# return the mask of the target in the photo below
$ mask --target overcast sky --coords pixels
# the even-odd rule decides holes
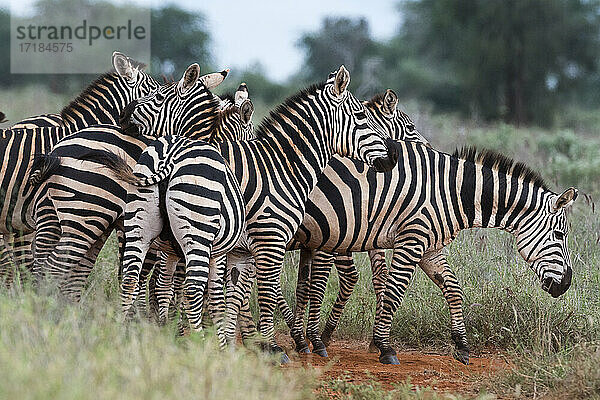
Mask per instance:
[[[296,46],[297,40],[303,33],[317,30],[324,16],[364,16],[368,20],[373,36],[379,39],[389,38],[395,33],[399,19],[396,9],[397,0],[245,0],[177,0],[172,2],[188,10],[196,10],[204,13],[212,38],[212,51],[217,67],[243,68],[258,61],[263,64],[268,75],[273,79],[282,81],[301,67],[302,53]],[[21,12],[28,10],[35,0],[0,0],[0,5],[7,9],[9,5]],[[157,5],[165,3],[155,0],[135,0],[136,3]],[[117,0],[121,3],[126,1]]]

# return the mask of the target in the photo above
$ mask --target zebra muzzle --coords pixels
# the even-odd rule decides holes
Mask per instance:
[[[386,172],[392,170],[396,166],[398,159],[399,155],[397,147],[395,142],[391,139],[386,140],[387,153],[388,153],[386,157],[381,157],[374,160],[373,166],[377,172]]]

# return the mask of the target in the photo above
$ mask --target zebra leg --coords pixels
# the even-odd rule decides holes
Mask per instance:
[[[239,328],[243,343],[247,346],[255,341],[258,333],[250,308],[249,296],[246,296],[243,300],[241,306],[238,322]],[[250,281],[251,284],[254,280],[254,276]]]
[[[97,257],[111,233],[112,229],[105,231],[85,254],[81,260],[73,269],[70,273],[67,279],[64,280],[61,286],[61,291],[74,301],[79,301],[88,278],[95,265]]]
[[[454,357],[463,364],[469,364],[469,351],[466,334],[466,330],[464,322],[462,305],[463,299],[463,294],[461,288],[455,275],[449,266],[446,259],[446,255],[442,249],[431,253],[426,253],[419,265],[432,281],[441,289],[448,304],[451,320],[451,335],[456,347]]]
[[[128,194],[128,202],[126,206],[125,233],[125,248],[123,258],[123,274],[121,282],[121,302],[124,314],[129,316],[139,284],[140,275],[143,263],[154,239],[158,237],[163,227],[163,221],[159,206],[159,191],[157,185],[147,188],[138,188],[136,192]]]
[[[208,313],[209,313],[213,323],[216,327],[220,346],[223,350],[227,346],[227,342],[224,330],[224,321],[226,308],[224,288],[227,263],[227,255],[222,255],[215,258],[211,258],[210,265],[208,288],[207,292],[208,294]]]
[[[279,289],[281,273],[286,249],[284,244],[270,242],[266,248],[256,249],[254,255],[256,264],[259,310],[260,310],[259,327],[260,332],[266,341],[266,347],[272,353],[281,354],[281,363],[288,363],[289,359],[281,347],[276,343],[274,335],[274,311],[277,304],[277,294]]]
[[[256,272],[254,260],[248,252],[235,250],[227,254],[226,295],[226,316],[224,326],[224,330],[227,341],[230,346],[234,346],[236,337],[236,324],[243,308],[243,304],[246,303],[247,310],[247,314],[243,316],[241,320],[245,327],[242,331],[246,330],[249,333],[248,338],[250,338],[253,323],[248,322],[248,314],[251,321],[252,317],[249,311],[249,306],[248,302],[250,295],[252,284],[256,277]]]
[[[368,252],[371,264],[372,274],[372,282],[376,298],[376,314],[380,314],[383,309],[383,304],[388,273],[388,269],[385,257],[385,250],[372,250]],[[379,351],[372,337],[368,350],[370,352],[375,353]]]
[[[309,290],[310,296],[310,303],[307,327],[307,336],[313,347],[313,353],[323,357],[328,357],[325,345],[321,340],[319,333],[320,314],[323,300],[329,276],[331,271],[331,267],[335,257],[333,254],[321,251],[317,251],[313,259],[310,277],[310,286]]]
[[[310,283],[311,266],[313,262],[313,252],[306,249],[301,249],[300,254],[296,292],[296,306],[294,314],[294,322],[291,328],[290,333],[296,345],[296,351],[299,353],[310,353],[309,347],[304,335],[304,318],[305,310],[309,300],[311,281]]]
[[[60,222],[52,201],[49,196],[44,196],[43,200],[36,204],[34,217],[36,228],[32,248],[34,258],[33,273],[34,277],[39,281],[43,276],[43,269],[48,257],[60,239],[62,232]]]
[[[321,335],[321,340],[325,346],[328,346],[331,340],[331,336],[336,328],[345,306],[354,289],[359,277],[354,263],[352,253],[344,255],[339,255],[335,257],[334,264],[338,273],[339,283],[339,292],[324,329]]]
[[[12,241],[12,235],[4,234],[0,239],[0,281],[4,283],[7,288],[11,287],[14,279],[14,275],[16,267],[15,261],[14,261],[11,243]]]
[[[391,267],[388,275],[383,303],[383,307],[381,313],[376,313],[374,332],[373,336],[375,344],[380,351],[379,361],[384,364],[399,364],[395,351],[390,344],[390,334],[392,319],[400,304],[417,266],[423,256],[425,245],[413,237],[405,235],[397,238],[394,244],[394,249]],[[411,229],[406,228],[405,231],[411,231]]]
[[[14,260],[20,274],[20,279],[22,283],[26,276],[32,277],[32,274],[34,266],[34,259],[32,247],[35,237],[35,232],[31,232],[29,233],[19,233],[14,235],[13,248],[13,254]]]
[[[158,321],[159,325],[165,325],[167,322],[169,310],[169,305],[174,294],[173,276],[178,262],[179,262],[179,257],[173,255],[169,255],[164,263],[160,263],[158,270],[158,276],[156,280],[156,294],[158,305]]]

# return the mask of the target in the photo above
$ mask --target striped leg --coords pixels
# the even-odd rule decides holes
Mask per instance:
[[[304,335],[304,318],[305,310],[309,300],[311,284],[310,278],[314,252],[301,248],[298,272],[298,277],[296,289],[296,306],[294,314],[294,323],[291,329],[290,333],[296,345],[296,351],[299,353],[310,353],[309,347]]]
[[[157,185],[146,188],[138,188],[136,194],[130,194],[131,199],[126,206],[126,211],[125,248],[123,258],[123,274],[121,282],[121,302],[124,314],[129,316],[139,285],[140,275],[143,263],[154,239],[159,235],[163,227],[163,221],[159,206],[159,191]]]
[[[159,325],[164,325],[167,323],[169,311],[169,306],[174,295],[174,284],[173,279],[176,267],[180,257],[173,255],[169,255],[164,262],[159,263],[155,289],[158,306],[158,321]]]
[[[248,295],[243,300],[241,307],[239,316],[238,320],[238,324],[240,331],[243,343],[247,346],[254,342],[257,337],[257,328],[254,322],[250,307],[250,300]],[[254,280],[255,276],[250,280],[251,284]]]
[[[260,312],[259,325],[260,332],[267,342],[266,346],[271,353],[282,353],[282,363],[288,363],[289,359],[280,346],[277,345],[274,335],[274,310],[278,303],[277,298],[278,290],[277,286],[281,284],[280,277],[286,249],[285,245],[275,242],[268,248],[257,249],[254,255],[256,264],[258,295],[259,308]]]
[[[208,313],[217,329],[217,334],[220,346],[223,350],[227,345],[226,336],[224,332],[224,322],[226,311],[226,302],[224,289],[227,264],[227,255],[223,255],[216,258],[211,259],[209,276],[207,305]]]
[[[339,292],[324,329],[321,335],[321,339],[324,346],[328,346],[332,335],[338,323],[339,319],[348,300],[351,295],[359,277],[354,263],[352,254],[348,254],[344,255],[339,255],[335,257],[335,266],[338,273],[339,285]],[[320,310],[318,312],[320,315]]]
[[[15,262],[22,274],[31,274],[33,270],[34,260],[32,246],[35,236],[35,232],[31,232],[29,233],[21,233],[15,235],[13,245],[13,253]]]
[[[11,287],[14,279],[14,274],[16,266],[13,256],[11,243],[12,241],[11,235],[5,233],[0,239],[0,282],[4,283],[7,288]]]
[[[455,275],[448,265],[445,252],[441,250],[429,253],[426,253],[420,265],[423,270],[429,277],[441,289],[449,307],[451,320],[451,336],[456,346],[456,350],[454,356],[457,360],[465,364],[469,364],[469,350],[466,335],[466,330],[464,322],[462,309],[463,295],[461,288]]]
[[[209,215],[197,212],[182,210],[180,204],[182,200],[177,197],[181,192],[169,189],[166,195],[166,205],[169,215],[169,222],[173,233],[185,256],[185,279],[183,291],[184,308],[193,331],[202,331],[202,316],[205,292],[209,276],[212,245],[219,231],[219,215]],[[180,182],[173,179],[169,184],[176,189]],[[193,192],[197,188],[193,187],[188,189],[186,196]]]
[[[371,250],[369,254],[372,272],[372,282],[376,298],[376,314],[381,313],[383,309],[383,304],[388,273],[388,269],[385,257],[385,250]],[[378,353],[378,349],[374,342],[373,337],[369,346],[369,352]]]
[[[319,333],[320,312],[331,269],[335,256],[330,253],[320,251],[314,254],[310,276],[310,295],[309,299],[310,303],[306,334],[313,347],[313,352],[323,357],[327,357],[327,352],[324,344],[321,340]]]
[[[376,313],[373,338],[375,344],[380,351],[380,362],[386,364],[399,364],[395,351],[390,344],[390,333],[392,320],[395,313],[400,304],[417,266],[423,256],[425,246],[413,237],[405,235],[397,238],[394,244],[394,249],[391,267],[387,278],[385,294],[383,301],[382,313]],[[410,226],[403,231],[411,232]]]
[[[252,285],[256,277],[256,270],[253,258],[246,252],[234,250],[227,255],[227,261],[226,304],[227,308],[224,326],[224,330],[227,341],[230,346],[234,346],[236,337],[236,324],[241,313],[241,310],[245,310],[241,320],[242,328],[242,335],[245,331],[248,336],[242,339],[250,338],[255,335],[253,328],[252,316],[249,312],[249,301]]]
[[[101,235],[95,243],[91,246],[77,265],[73,269],[63,283],[61,288],[64,294],[65,294],[74,301],[79,301],[83,292],[87,280],[95,265],[98,255],[109,237],[112,230],[111,228]]]

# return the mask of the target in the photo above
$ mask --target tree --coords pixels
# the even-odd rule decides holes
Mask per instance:
[[[188,65],[194,62],[199,63],[203,71],[210,67],[212,60],[209,49],[210,36],[206,29],[204,18],[202,14],[188,12],[176,6],[171,5],[152,11],[151,24],[151,45],[153,74],[175,75],[183,72]]]
[[[461,94],[460,106],[463,110],[474,112],[487,119],[502,117],[507,121],[517,124],[531,122],[552,123],[551,115],[560,95],[566,95],[580,81],[596,71],[599,46],[599,4],[597,0],[411,0],[400,4],[405,17],[400,40],[410,44],[423,61],[435,70],[450,71],[456,78]]]
[[[353,87],[358,88],[364,83],[369,83],[362,75],[365,70],[371,72],[377,60],[372,58],[376,53],[376,44],[371,38],[367,21],[363,18],[353,19],[348,18],[328,17],[323,20],[321,27],[318,32],[305,34],[300,39],[298,44],[305,52],[305,60],[302,73],[304,79],[310,82],[321,81],[325,79],[329,73],[337,69],[340,65],[344,64],[351,74]]]

